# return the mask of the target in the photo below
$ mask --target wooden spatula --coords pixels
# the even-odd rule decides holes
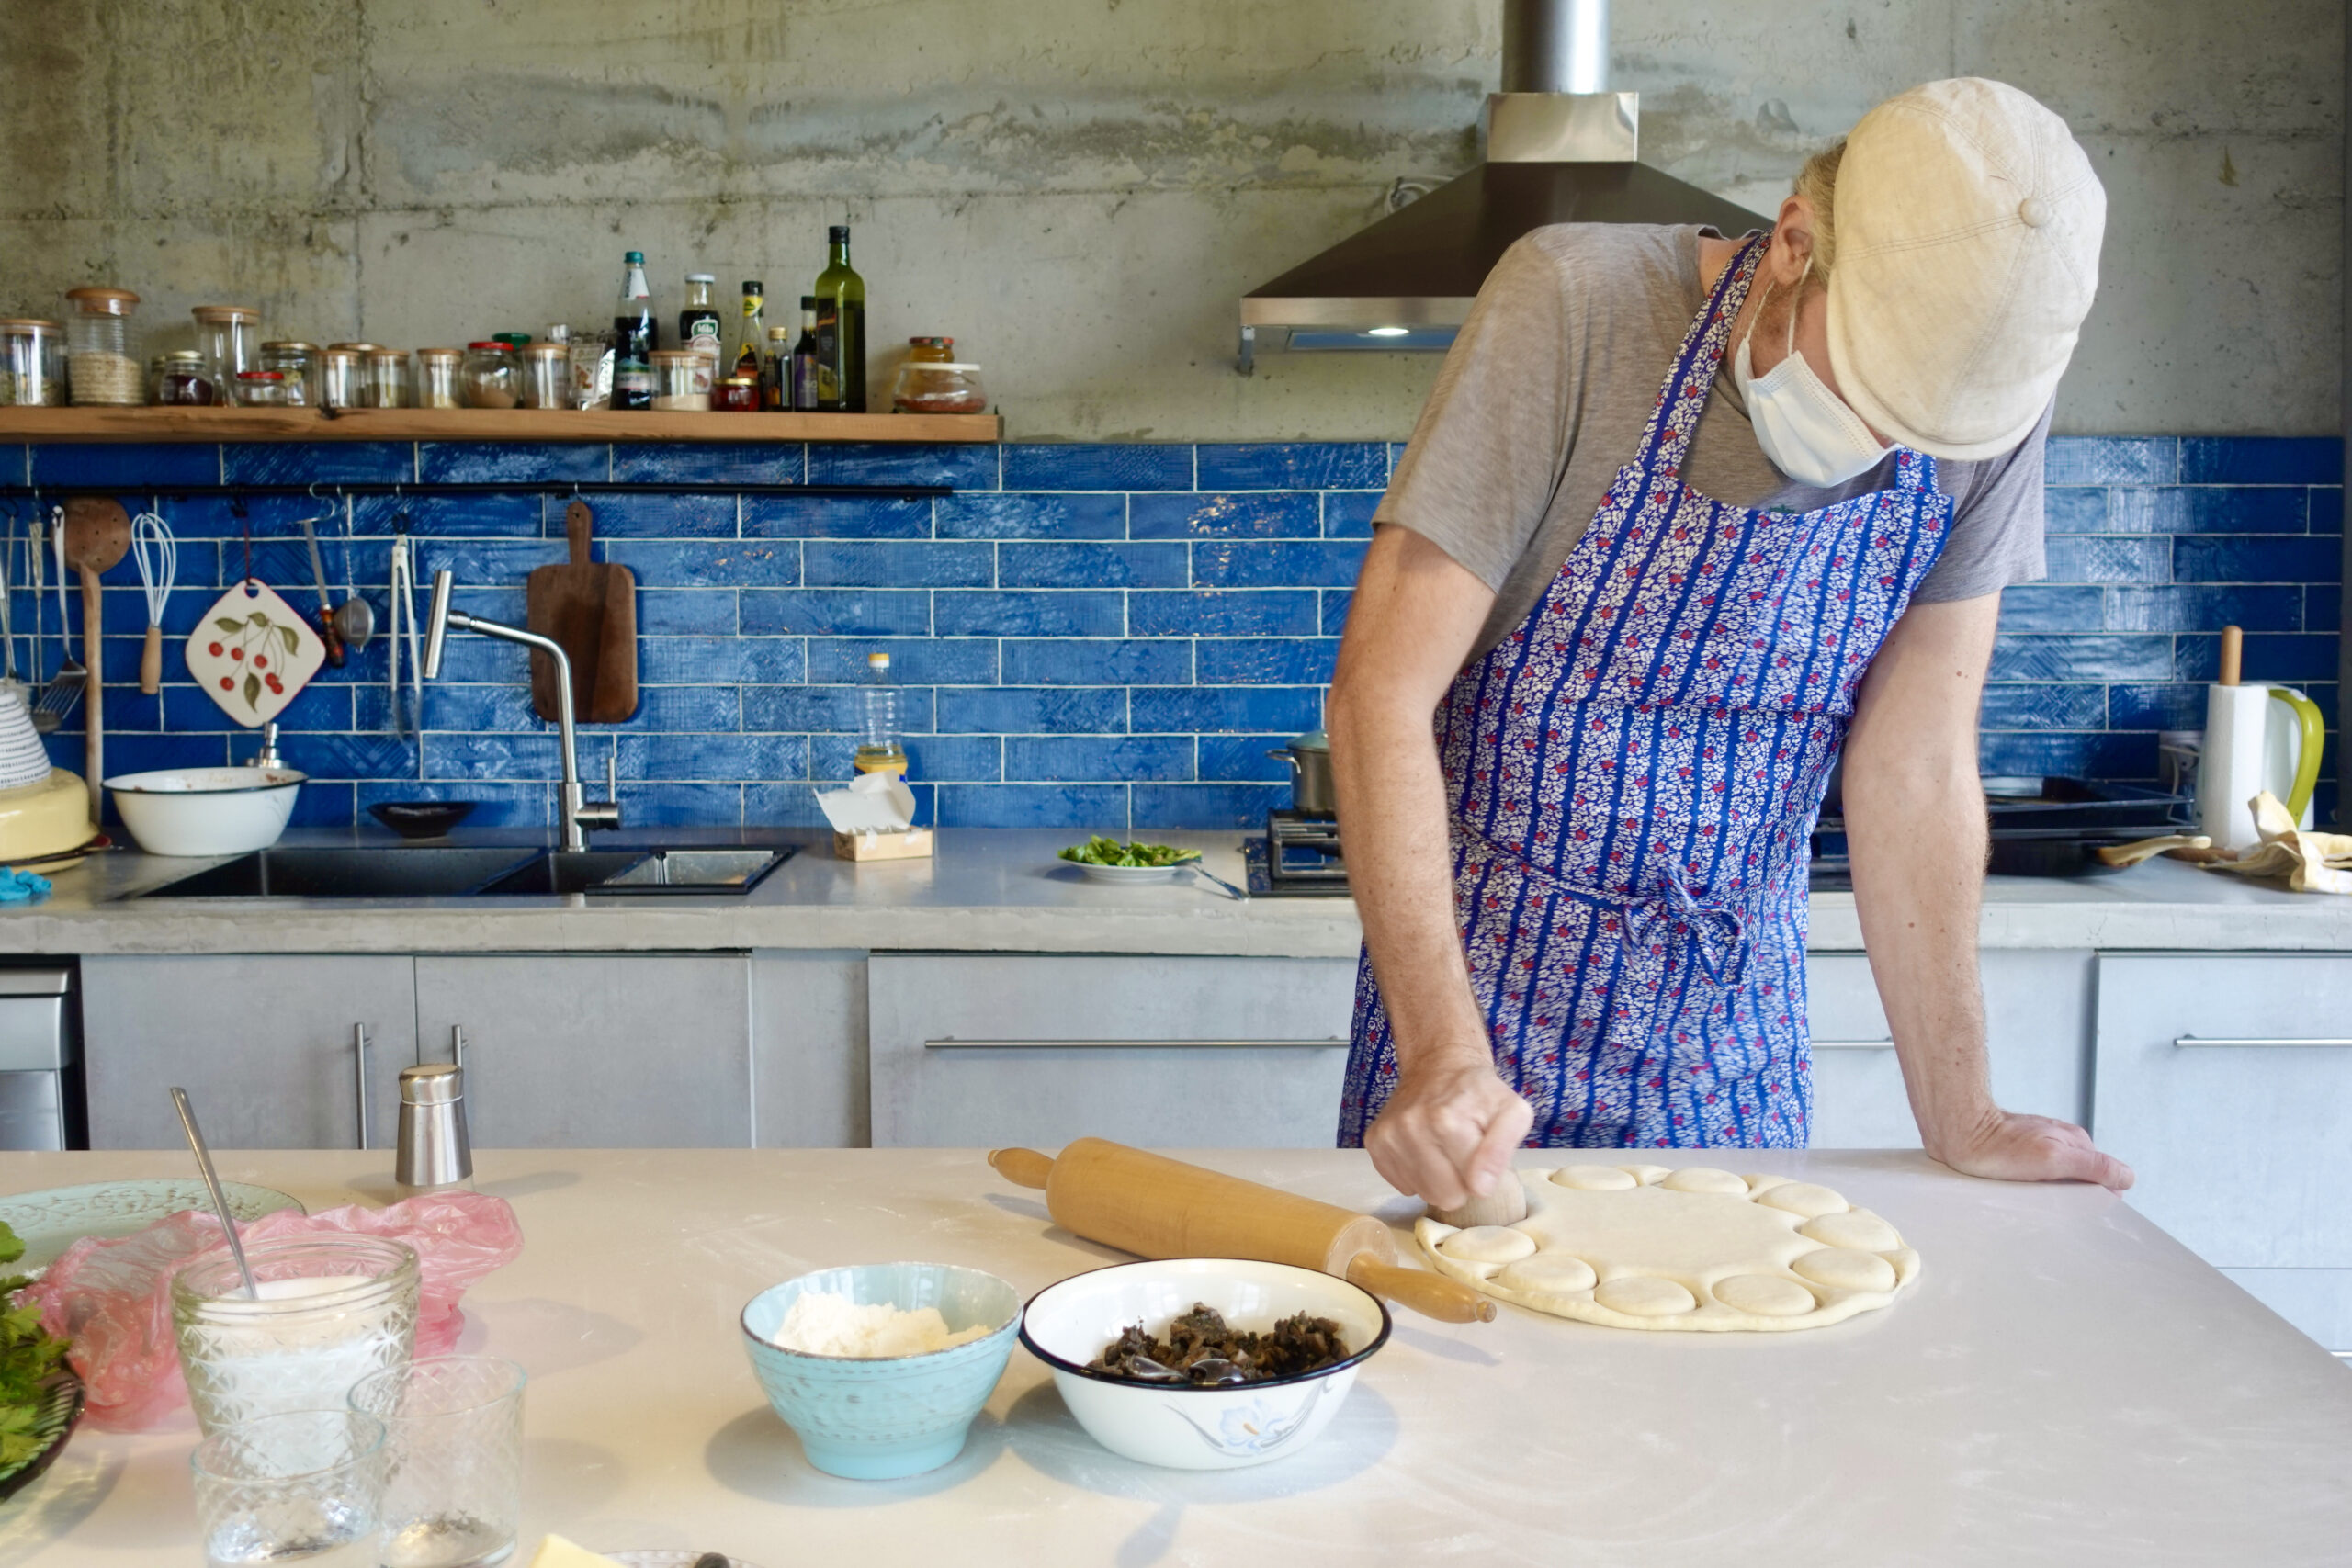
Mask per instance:
[[[591,555],[593,513],[586,502],[575,500],[565,509],[570,561],[534,569],[526,580],[526,623],[529,629],[561,644],[571,663],[580,723],[618,723],[633,716],[639,705],[633,571],[623,566],[595,562]],[[554,660],[536,651],[531,658],[533,703],[538,716],[552,723],[558,716]]]
[[[1223,1257],[1290,1264],[1326,1272],[1426,1315],[1448,1322],[1492,1321],[1498,1313],[1493,1300],[1453,1280],[1398,1264],[1393,1232],[1376,1218],[1108,1141],[1086,1137],[1069,1144],[1057,1158],[1023,1148],[991,1152],[989,1164],[1016,1184],[1043,1190],[1054,1222],[1079,1235],[1148,1258]]]
[[[85,781],[93,823],[102,822],[104,757],[103,690],[100,654],[102,624],[100,574],[117,565],[130,549],[131,529],[129,515],[119,502],[106,497],[76,496],[68,499],[65,509],[63,558],[79,575],[83,610],[85,678]]]

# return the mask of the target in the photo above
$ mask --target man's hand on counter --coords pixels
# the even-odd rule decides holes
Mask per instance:
[[[1929,1139],[1928,1154],[1963,1174],[2002,1180],[2094,1182],[2120,1192],[2132,1188],[2136,1177],[2129,1166],[2097,1148],[2086,1131],[2064,1121],[2039,1115],[2009,1112],[1995,1107],[1986,1109],[1956,1140]]]
[[[1412,1066],[1401,1068],[1396,1087],[1380,1115],[1366,1131],[1363,1141],[1377,1171],[1401,1192],[1420,1197],[1433,1209],[1453,1209],[1492,1191],[1532,1123],[1532,1107],[1498,1076],[1490,1055],[1481,1048],[1429,1056]]]

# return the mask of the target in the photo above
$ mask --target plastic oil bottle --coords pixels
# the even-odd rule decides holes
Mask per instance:
[[[900,690],[890,671],[890,656],[883,651],[868,654],[868,671],[858,686],[859,741],[853,762],[859,773],[891,772],[904,776],[909,765],[903,744],[900,708]]]

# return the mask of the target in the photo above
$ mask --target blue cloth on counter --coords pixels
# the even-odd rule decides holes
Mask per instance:
[[[40,900],[49,896],[52,888],[51,882],[35,874],[9,869],[0,869],[0,904]]]

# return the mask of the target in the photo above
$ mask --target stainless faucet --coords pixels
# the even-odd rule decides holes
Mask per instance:
[[[584,851],[587,830],[619,828],[622,817],[616,799],[601,802],[586,801],[577,762],[574,692],[571,661],[560,643],[536,633],[474,616],[451,609],[452,572],[440,569],[434,576],[428,629],[421,667],[424,678],[437,679],[447,629],[452,627],[520,644],[546,653],[555,661],[557,706],[562,769],[560,814],[563,851]],[[608,793],[616,797],[616,768],[608,757]]]

